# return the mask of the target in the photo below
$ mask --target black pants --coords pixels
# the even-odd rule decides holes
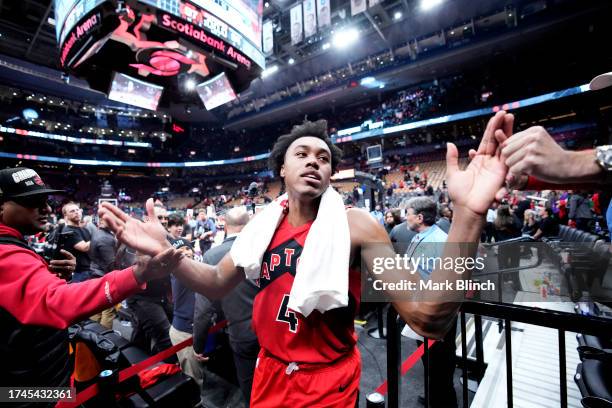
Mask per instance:
[[[454,373],[456,365],[456,348],[455,341],[457,325],[457,320],[456,318],[451,328],[442,341],[437,341],[429,350],[429,396],[431,408],[457,408],[457,399],[454,386]],[[425,365],[425,357],[423,356],[422,361]],[[417,341],[420,347],[421,341]]]
[[[138,331],[137,336],[143,334],[146,339],[146,343],[150,347],[145,351],[156,354],[172,346],[169,334],[171,314],[171,308],[167,302],[155,299],[146,299],[139,297],[128,299],[128,307],[135,312],[138,322],[138,326],[134,329]],[[164,360],[169,363],[177,363],[178,361],[175,354]]]
[[[252,342],[230,342],[230,345],[233,352],[233,357],[236,370],[236,374],[240,388],[246,402],[246,406],[249,406],[251,392],[256,362],[260,347],[257,341]]]

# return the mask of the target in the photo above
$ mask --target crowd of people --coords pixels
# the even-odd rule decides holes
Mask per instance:
[[[224,316],[229,322],[229,339],[243,401],[256,406],[274,406],[295,390],[285,382],[292,375],[322,384],[315,394],[299,394],[300,400],[340,398],[353,404],[358,394],[360,364],[354,341],[352,316],[336,315],[335,309],[349,307],[344,296],[356,278],[351,271],[347,288],[337,282],[325,289],[333,302],[308,292],[313,284],[325,286],[329,276],[304,278],[304,269],[313,274],[319,265],[312,256],[315,244],[307,239],[309,229],[322,238],[316,250],[319,260],[350,270],[350,248],[383,243],[381,253],[388,256],[397,252],[416,257],[423,243],[502,241],[526,234],[537,240],[557,235],[560,223],[605,237],[610,214],[609,197],[599,192],[588,194],[562,188],[567,179],[594,191],[605,169],[595,161],[595,151],[564,151],[543,128],[530,128],[512,135],[513,116],[502,111],[490,119],[479,147],[469,152],[470,163],[460,171],[457,147],[448,143],[445,183],[437,190],[428,185],[428,174],[415,165],[401,165],[404,187],[412,186],[396,208],[387,207],[400,185],[389,184],[387,194],[370,214],[350,207],[361,205],[363,192],[358,187],[343,196],[328,186],[331,175],[339,164],[341,150],[330,143],[325,122],[307,122],[277,140],[270,157],[271,170],[283,179],[285,195],[275,199],[253,221],[249,215],[256,212],[252,200],[219,215],[213,205],[188,213],[167,210],[161,201],[148,200],[141,221],[106,202],[97,209],[97,226],[72,200],[60,203],[61,220],[50,229],[52,210],[46,198],[61,192],[47,187],[36,172],[25,167],[1,170],[2,208],[0,218],[4,245],[0,245],[5,265],[28,264],[25,275],[15,271],[3,274],[0,297],[9,334],[31,333],[33,344],[8,343],[8,372],[2,383],[65,385],[69,374],[68,357],[61,351],[68,340],[63,334],[66,327],[87,317],[111,328],[118,307],[127,307],[134,319],[134,338],[148,353],[155,354],[192,336],[195,343],[169,359],[200,385],[203,400],[228,398],[228,392],[214,393],[227,385],[207,370],[206,332]],[[440,293],[433,303],[405,302],[405,298],[389,292],[390,299],[419,342],[422,336],[454,339],[457,305],[453,293]],[[435,403],[456,405],[449,361],[452,348],[439,347],[431,360],[441,388]],[[50,353],[62,368],[53,379],[45,376],[40,356]],[[457,279],[444,270],[420,266],[418,279]],[[309,285],[294,293],[293,279],[310,279]],[[255,182],[246,189],[245,198],[254,198],[260,187]],[[34,358],[26,362],[17,357],[25,346]],[[328,227],[347,232],[336,242]],[[362,261],[371,266],[374,255],[365,250]],[[296,343],[292,333],[299,331],[307,341]],[[439,248],[447,255],[456,256],[451,246]],[[295,260],[304,253],[303,269],[297,268]],[[335,211],[343,214],[348,203],[345,225]],[[286,258],[286,267],[272,273],[282,260]],[[69,298],[74,307],[68,310],[62,307]],[[343,385],[339,397],[335,389],[338,380]],[[360,297],[350,289],[349,296],[356,302]],[[24,298],[36,300],[23,307]],[[331,377],[327,374],[329,367],[336,367]],[[332,331],[320,332],[321,324]],[[42,334],[54,342],[43,341]]]

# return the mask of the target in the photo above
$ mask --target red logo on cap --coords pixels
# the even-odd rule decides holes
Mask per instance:
[[[44,186],[44,182],[42,180],[39,176],[35,176],[34,179],[34,183],[40,186]]]

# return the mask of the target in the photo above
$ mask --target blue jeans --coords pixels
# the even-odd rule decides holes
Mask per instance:
[[[89,271],[86,271],[82,272],[74,272],[74,273],[70,282],[71,283],[76,283],[85,281],[90,279],[93,277]]]

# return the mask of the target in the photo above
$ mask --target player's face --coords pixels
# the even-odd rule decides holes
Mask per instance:
[[[306,136],[297,139],[290,145],[285,154],[284,163],[281,169],[281,177],[283,177],[288,193],[292,194],[303,195],[307,197],[316,198],[323,194],[329,185],[332,170],[331,163],[331,153],[326,143],[322,140],[316,137]]]

